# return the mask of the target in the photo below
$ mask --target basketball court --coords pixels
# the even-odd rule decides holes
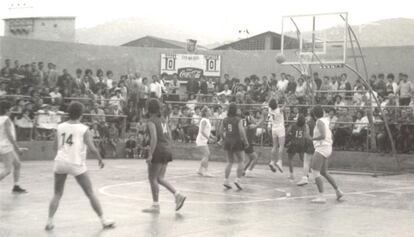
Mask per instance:
[[[217,176],[213,178],[200,177],[196,173],[199,163],[195,161],[173,161],[166,175],[178,189],[188,197],[182,210],[176,214],[174,210],[173,198],[165,189],[161,189],[161,214],[144,214],[140,210],[152,204],[150,190],[146,177],[146,165],[144,160],[119,160],[107,160],[105,169],[99,170],[95,160],[88,161],[94,187],[102,203],[106,216],[115,220],[117,225],[115,229],[102,230],[99,222],[82,191],[73,178],[69,178],[66,184],[64,196],[55,218],[55,229],[48,234],[43,229],[47,219],[48,204],[53,191],[52,161],[36,161],[24,162],[21,185],[29,190],[29,194],[17,195],[11,194],[12,177],[7,177],[0,185],[0,236],[27,236],[27,232],[34,236],[204,236],[397,236],[411,236],[414,219],[414,174],[377,177],[350,175],[334,175],[339,185],[346,194],[342,202],[337,202],[333,191],[329,185],[325,185],[329,201],[325,204],[311,204],[309,200],[317,194],[313,183],[300,188],[287,180],[287,174],[272,173],[264,166],[258,166],[254,177],[243,179],[244,191],[226,190],[222,187],[224,163],[216,162],[210,164],[210,171]],[[296,169],[296,180],[300,179],[301,171]]]

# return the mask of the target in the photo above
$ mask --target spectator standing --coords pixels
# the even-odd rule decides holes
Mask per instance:
[[[161,99],[162,95],[162,89],[161,85],[159,81],[159,78],[155,75],[153,75],[152,78],[153,81],[152,82],[150,85],[150,91],[151,97],[159,99]]]
[[[355,147],[358,149],[362,148],[364,145],[366,140],[369,121],[366,115],[365,117],[362,111],[358,111],[357,114],[357,118],[353,126],[352,135],[353,147]]]
[[[5,82],[0,82],[0,97],[4,97],[3,96],[7,95],[6,84]]]
[[[84,75],[81,87],[81,93],[84,94],[87,92],[85,91],[91,90],[95,88],[95,83],[93,79],[93,73],[91,69],[86,69],[85,71],[85,75]]]
[[[391,94],[389,93],[397,94],[398,88],[398,86],[396,82],[395,83],[395,79],[394,74],[391,73],[387,75],[386,92],[386,94]]]
[[[73,80],[73,90],[81,90],[83,78],[82,80],[82,69],[78,69],[80,68],[76,69],[75,78]]]
[[[110,70],[109,69],[106,73],[106,77],[105,80],[107,88],[111,89],[112,87],[113,89],[113,81],[114,83],[113,76],[113,72]]]
[[[194,78],[193,79],[189,79],[187,83],[187,90],[188,98],[192,97],[190,96],[193,95],[198,94],[200,89],[200,87],[198,79]]]
[[[297,99],[299,104],[305,104],[306,89],[306,83],[305,85],[303,77],[301,77],[298,79],[298,83],[296,87],[295,94],[295,95]]]
[[[384,77],[385,77],[383,73],[382,73],[378,75],[378,82],[377,82],[375,87],[377,92],[378,92],[378,95],[384,98],[387,96],[387,92],[386,85]]]
[[[399,85],[398,91],[399,91],[400,98],[399,101],[401,106],[407,106],[410,104],[412,93],[413,95],[413,87],[410,81],[408,81],[408,75],[404,74],[402,76],[402,80]]]
[[[208,85],[205,77],[203,76],[201,76],[200,79],[200,94],[207,95],[208,93]]]
[[[60,93],[60,89],[59,87],[55,87],[52,92],[49,93],[49,95],[51,98],[51,100],[52,104],[56,105],[60,105],[62,101],[63,97],[62,99],[62,94]]]
[[[0,73],[0,77],[6,78],[9,79],[11,78],[11,73],[12,75],[11,71],[12,71],[10,64],[10,59],[5,59],[5,66],[1,69]]]
[[[316,85],[316,90],[320,90],[322,83],[322,81],[319,77],[319,76],[318,72],[314,72],[313,75],[313,80]]]
[[[47,86],[50,88],[55,88],[57,86],[58,76],[58,72],[56,70],[56,66],[52,63],[48,63],[47,79]]]
[[[281,74],[281,79],[278,81],[277,86],[279,91],[284,92],[286,91],[289,81],[287,80],[286,75],[282,76]]]
[[[369,80],[369,83],[372,89],[374,90],[378,89],[376,88],[377,80],[377,76],[374,74],[372,74]]]

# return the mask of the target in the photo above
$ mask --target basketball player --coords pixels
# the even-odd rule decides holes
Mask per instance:
[[[309,137],[305,136],[305,150],[303,164],[303,176],[299,182],[296,184],[299,186],[303,186],[308,184],[309,182],[309,178],[311,174],[311,168],[310,170],[311,162],[312,158],[315,150],[313,144],[312,137],[313,139],[313,133],[315,126],[316,121],[313,118],[310,114],[306,117],[307,123],[308,128],[309,126]]]
[[[319,193],[318,197],[312,200],[313,203],[324,203],[327,201],[323,195],[324,191],[322,176],[332,185],[336,192],[337,200],[339,200],[343,197],[343,193],[338,187],[335,181],[332,176],[328,173],[328,160],[332,153],[332,133],[329,127],[329,118],[324,117],[324,112],[321,106],[315,106],[312,112],[312,115],[316,121],[316,125],[314,129],[313,136],[313,143],[315,148],[315,152],[312,158],[312,165],[311,163],[312,170]]]
[[[244,122],[244,126],[246,130],[246,135],[249,146],[244,149],[245,152],[248,158],[248,162],[245,164],[244,171],[244,175],[247,177],[251,176],[258,159],[258,156],[254,149],[253,145],[254,139],[256,135],[256,130],[258,127],[263,125],[264,121],[264,116],[258,121],[256,121],[250,113],[251,112],[246,112],[245,115]]]
[[[208,142],[216,140],[214,136],[211,134],[211,130],[212,126],[209,119],[207,118],[211,116],[211,112],[210,109],[206,106],[204,106],[201,111],[201,115],[202,119],[201,119],[196,140],[197,151],[198,151],[201,157],[201,162],[200,167],[197,173],[201,176],[210,177],[212,177],[212,175],[208,173],[208,163],[210,155],[210,151],[209,149]]]
[[[1,101],[0,104],[0,159],[4,164],[4,170],[0,174],[0,181],[6,177],[13,171],[14,186],[13,187],[12,192],[17,194],[26,193],[28,192],[19,186],[19,182],[21,166],[21,163],[18,155],[27,150],[27,148],[20,148],[16,142],[16,138],[14,125],[10,119],[10,109],[11,105],[5,101]]]
[[[285,108],[286,104],[283,105],[283,107],[279,108],[276,99],[272,98],[269,102],[268,107],[269,105],[269,120],[272,126],[271,126],[273,146],[271,152],[271,160],[269,164],[269,168],[270,168],[272,172],[276,172],[276,169],[283,173],[282,164],[282,160],[283,152],[285,144],[285,131],[284,116],[283,112]]]
[[[309,128],[303,115],[299,115],[296,123],[291,126],[288,132],[290,139],[291,139],[289,143],[287,151],[288,155],[288,161],[289,169],[290,173],[289,178],[292,182],[294,179],[293,170],[293,166],[292,161],[295,155],[298,154],[300,158],[304,163],[309,162],[304,160],[304,155],[307,154],[306,159],[312,156],[314,150],[312,142],[310,138],[309,132]],[[307,165],[307,170],[306,175],[309,171],[309,165]],[[306,167],[306,165],[303,166]]]
[[[243,153],[244,147],[248,147],[249,145],[245,132],[242,119],[237,115],[237,105],[234,103],[230,103],[228,110],[227,117],[223,119],[221,128],[220,133],[224,138],[224,148],[227,152],[227,164],[225,170],[225,180],[223,185],[227,189],[231,189],[232,187],[229,182],[229,178],[233,164],[236,160],[237,164],[237,177],[234,182],[234,183],[238,190],[242,190],[241,182],[241,178],[244,172],[243,159]]]
[[[95,146],[92,135],[88,127],[80,122],[84,108],[82,104],[78,102],[72,102],[67,109],[69,120],[58,125],[55,142],[55,146],[57,150],[57,154],[55,158],[54,171],[54,195],[50,203],[49,210],[49,217],[45,229],[48,231],[54,229],[54,224],[53,219],[59,205],[60,200],[63,194],[65,182],[68,175],[74,176],[76,180],[81,187],[88,198],[93,209],[98,216],[104,229],[114,227],[115,222],[104,218],[100,202],[95,195],[92,186],[87,170],[86,159],[87,149],[97,157],[99,167],[103,169],[104,165],[99,152]]]
[[[147,124],[147,132],[149,133],[150,141],[150,150],[147,158],[148,170],[148,176],[152,193],[153,203],[151,207],[143,210],[142,211],[146,213],[160,213],[159,198],[159,184],[164,187],[174,195],[176,207],[175,208],[176,211],[180,210],[184,204],[186,197],[176,190],[169,182],[165,180],[165,176],[168,163],[172,161],[172,154],[170,146],[171,136],[171,132],[168,126],[166,119],[161,116],[161,103],[156,99],[150,99],[148,102],[148,114],[149,116]]]

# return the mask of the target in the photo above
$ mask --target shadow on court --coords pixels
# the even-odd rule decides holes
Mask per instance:
[[[63,197],[55,218],[55,229],[48,234],[43,229],[47,219],[48,204],[53,191],[52,161],[32,161],[23,163],[21,186],[28,189],[29,194],[17,195],[11,194],[12,178],[8,177],[0,183],[0,236],[95,236],[235,236],[239,237],[250,236],[404,236],[413,236],[412,225],[414,221],[414,174],[408,174],[374,178],[365,176],[345,175],[334,175],[339,185],[346,194],[343,202],[336,202],[334,191],[325,183],[328,200],[327,204],[311,204],[310,200],[317,194],[313,183],[300,188],[287,179],[287,174],[272,173],[264,166],[258,166],[253,177],[243,179],[244,190],[237,192],[235,187],[231,190],[225,191],[222,185],[224,167],[224,163],[210,163],[210,171],[217,177],[208,178],[200,177],[196,173],[199,163],[194,161],[175,161],[170,164],[167,177],[175,187],[188,196],[182,211],[174,212],[174,199],[165,189],[161,188],[161,214],[142,214],[141,209],[148,207],[151,203],[150,189],[146,179],[146,163],[142,160],[107,160],[105,169],[99,170],[95,160],[88,160],[90,173],[95,190],[102,203],[105,215],[116,221],[116,229],[102,230],[99,222],[82,191],[73,178],[68,178]],[[301,169],[295,169],[296,182],[301,178]]]

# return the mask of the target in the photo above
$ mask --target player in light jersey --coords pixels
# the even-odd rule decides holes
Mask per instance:
[[[273,146],[271,152],[271,160],[269,166],[272,172],[276,172],[276,169],[283,173],[282,164],[282,160],[283,152],[285,144],[285,131],[284,116],[283,112],[285,108],[286,104],[285,104],[279,109],[276,99],[272,98],[269,102],[269,121],[271,124],[272,138],[272,142]]]
[[[332,176],[328,173],[328,160],[332,153],[332,133],[329,127],[329,118],[324,117],[324,112],[321,106],[315,106],[312,112],[312,115],[316,121],[316,125],[314,129],[313,136],[313,142],[315,150],[314,156],[312,158],[312,162],[311,166],[312,170],[319,193],[318,197],[312,200],[313,203],[324,203],[327,201],[323,195],[324,190],[323,186],[322,175],[332,186],[336,192],[337,200],[339,200],[343,197],[343,193],[338,187],[335,181]]]
[[[19,182],[21,166],[21,163],[18,155],[27,150],[27,148],[20,148],[16,142],[16,138],[14,125],[9,117],[11,104],[5,101],[1,101],[0,104],[0,159],[4,164],[4,170],[0,174],[0,181],[9,175],[13,169],[13,173],[14,185],[12,191],[14,193],[26,193],[27,191],[19,186]]]
[[[59,205],[60,200],[63,194],[65,182],[68,175],[74,176],[76,180],[81,187],[88,198],[94,210],[100,219],[103,228],[107,228],[114,227],[114,222],[104,218],[100,202],[95,195],[92,186],[87,170],[86,163],[87,148],[98,158],[98,164],[100,168],[104,168],[104,164],[98,150],[95,147],[92,135],[88,127],[80,122],[84,108],[82,104],[78,102],[72,102],[69,106],[67,111],[69,117],[69,121],[59,124],[57,130],[55,142],[55,146],[57,150],[57,154],[55,158],[54,169],[54,195],[50,203],[49,210],[49,217],[45,229],[48,231],[54,229],[54,224],[53,219]]]
[[[210,151],[209,149],[208,142],[210,141],[212,142],[216,140],[216,139],[211,133],[212,126],[209,119],[207,118],[211,116],[211,112],[210,109],[206,106],[205,105],[201,111],[201,115],[202,119],[201,119],[198,132],[198,137],[197,135],[196,142],[197,150],[198,150],[201,157],[201,162],[200,167],[197,173],[202,176],[208,177],[212,177],[212,175],[208,173],[208,163],[210,155]]]
[[[224,148],[227,152],[227,164],[225,170],[225,178],[223,186],[227,189],[231,189],[232,187],[229,182],[229,178],[233,164],[236,160],[237,164],[237,177],[234,182],[234,183],[238,190],[242,190],[241,181],[244,172],[244,168],[243,161],[244,160],[243,153],[244,147],[248,147],[249,145],[246,137],[245,130],[243,126],[243,122],[237,114],[237,106],[234,102],[229,105],[227,117],[223,119],[220,129],[219,134],[224,137]]]

